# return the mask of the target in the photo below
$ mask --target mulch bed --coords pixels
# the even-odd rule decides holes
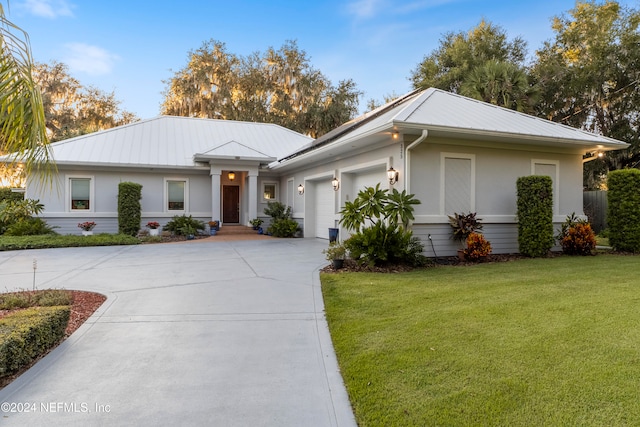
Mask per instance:
[[[74,298],[71,306],[69,322],[65,331],[65,335],[61,342],[67,338],[74,332],[102,305],[106,299],[104,295],[92,292],[72,290],[70,292]],[[57,345],[47,352],[31,362],[30,364],[24,367],[19,371],[11,375],[0,378],[0,389],[5,387],[54,349]],[[2,310],[0,313],[1,318],[17,310]]]

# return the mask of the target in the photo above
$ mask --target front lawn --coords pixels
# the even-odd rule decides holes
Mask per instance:
[[[327,317],[340,366],[359,426],[499,425],[518,426],[545,425],[632,425],[640,419],[640,259],[636,256],[600,255],[595,257],[561,257],[545,259],[530,259],[465,267],[441,267],[400,274],[350,273],[321,275]]]

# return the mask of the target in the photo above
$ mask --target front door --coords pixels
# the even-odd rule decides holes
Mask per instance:
[[[223,216],[222,221],[227,224],[232,223],[238,224],[240,222],[239,213],[239,186],[223,186]]]

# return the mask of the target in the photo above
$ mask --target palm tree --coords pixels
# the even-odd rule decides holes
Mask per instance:
[[[533,105],[537,102],[538,94],[537,89],[529,84],[528,76],[524,70],[515,64],[503,61],[491,60],[472,70],[467,79],[462,83],[461,94],[472,98],[478,99],[496,105],[527,113],[531,112]]]
[[[40,92],[32,76],[33,62],[31,56],[28,34],[15,25],[6,18],[2,5],[0,3],[0,153],[11,154],[3,159],[11,166],[21,166],[27,174],[37,169],[41,174],[43,180],[50,180],[54,169],[46,132],[44,111]]]

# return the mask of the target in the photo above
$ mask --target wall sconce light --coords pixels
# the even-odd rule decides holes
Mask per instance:
[[[304,193],[304,188],[303,184],[299,184],[298,189],[298,191],[299,195],[303,195]]]
[[[391,185],[395,184],[398,180],[399,174],[399,172],[392,167],[389,167],[391,168],[387,171],[387,175],[390,185]]]
[[[399,132],[397,131],[393,131],[392,134],[392,138],[393,140],[397,140],[399,137]]]
[[[234,181],[235,177],[235,172],[231,171],[228,173],[228,177],[229,181]]]
[[[339,188],[339,179],[338,181],[337,177],[334,177],[332,181],[331,181],[334,191],[337,191]]]
[[[604,157],[604,153],[601,151],[597,153],[598,158],[602,158]]]

